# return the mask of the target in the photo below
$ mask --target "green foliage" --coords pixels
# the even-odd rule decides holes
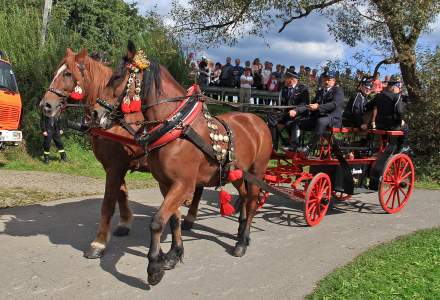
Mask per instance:
[[[45,44],[41,47],[42,16],[44,1],[40,0],[20,1],[0,0],[0,48],[6,52],[14,68],[23,102],[24,112],[22,122],[22,129],[24,133],[29,153],[35,156],[41,153],[41,143],[42,139],[39,127],[39,114],[37,110],[37,106],[45,92],[67,47],[77,50],[85,46],[90,51],[104,51],[108,53],[110,60],[117,64],[126,50],[127,40],[132,39],[136,43],[139,49],[144,49],[148,56],[167,66],[179,82],[185,82],[186,67],[185,61],[178,42],[172,39],[157,15],[140,16],[134,4],[128,4],[121,0],[100,1],[96,0],[64,0],[54,1],[48,34]],[[78,112],[68,113],[69,117],[79,116]],[[79,139],[82,145],[87,145],[87,140]]]
[[[440,299],[440,228],[421,231],[415,234],[398,239],[390,243],[379,246],[368,251],[361,255],[348,265],[338,269],[319,282],[318,286],[312,294],[305,298],[310,299]]]

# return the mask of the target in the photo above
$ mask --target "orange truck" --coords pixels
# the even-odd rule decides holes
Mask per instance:
[[[0,49],[0,150],[6,148],[6,145],[16,145],[22,141],[22,133],[19,128],[22,110],[22,103],[20,94],[18,90],[16,79],[10,62],[4,58]]]

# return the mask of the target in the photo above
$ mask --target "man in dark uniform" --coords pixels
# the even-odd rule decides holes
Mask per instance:
[[[289,115],[293,118],[304,113],[306,111],[310,111],[310,117],[307,119],[300,122],[300,128],[304,130],[314,130],[314,135],[308,145],[297,150],[305,153],[307,155],[311,148],[317,144],[327,128],[332,127],[342,127],[342,115],[344,103],[344,93],[342,88],[336,85],[336,73],[333,71],[326,71],[321,76],[323,82],[322,87],[317,93],[314,99],[310,105],[294,110],[289,111]]]
[[[60,121],[58,117],[49,117],[42,115],[40,122],[40,127],[43,133],[44,138],[43,139],[43,148],[44,152],[43,161],[45,164],[49,163],[50,147],[52,138],[60,154],[61,161],[67,161],[67,158],[61,138],[63,131],[60,126]]]
[[[375,117],[371,123],[373,128],[384,130],[401,130],[404,132],[404,136],[400,141],[400,146],[403,146],[402,151],[405,152],[410,152],[408,144],[408,137],[409,129],[404,120],[405,106],[401,92],[402,92],[402,84],[397,76],[393,75],[388,82],[386,89],[381,93],[376,95],[374,99],[367,103],[366,110],[376,110]]]
[[[359,85],[357,94],[349,100],[345,108],[342,116],[343,120],[343,126],[348,127],[362,128],[365,131],[368,127],[364,123],[364,114],[366,110],[367,98],[371,93],[372,87],[372,83],[369,79],[364,79]]]
[[[298,83],[298,74],[292,69],[288,69],[285,74],[285,79],[284,86],[280,93],[278,104],[284,106],[305,106],[309,104],[309,89],[304,85]],[[278,149],[278,146],[280,131],[285,128],[289,129],[290,135],[290,145],[286,148],[291,151],[296,149],[299,145],[299,118],[291,118],[288,112],[280,117],[279,115],[272,114],[268,114],[268,122],[272,135],[273,146],[275,150]],[[303,115],[307,113],[305,110]]]

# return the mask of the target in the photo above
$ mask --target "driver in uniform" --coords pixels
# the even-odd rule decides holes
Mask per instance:
[[[279,105],[286,106],[305,106],[309,104],[310,98],[309,90],[307,86],[298,83],[299,75],[292,69],[288,69],[285,74],[284,86],[280,92]],[[278,148],[279,139],[281,130],[285,128],[290,132],[289,136],[290,136],[289,144],[283,149],[292,151],[296,150],[299,145],[299,118],[291,118],[288,112],[279,118],[279,115],[273,114],[268,114],[268,123],[271,130],[273,146],[276,151]]]
[[[306,146],[297,149],[302,152],[307,156],[310,150],[318,144],[326,129],[330,127],[342,127],[342,114],[344,106],[344,93],[342,88],[336,84],[336,72],[332,71],[326,71],[321,75],[322,81],[322,87],[317,93],[312,103],[306,106],[288,111],[291,118],[295,118],[306,111],[310,112],[310,117],[300,122],[300,128],[304,130],[310,130],[314,133],[312,138]]]

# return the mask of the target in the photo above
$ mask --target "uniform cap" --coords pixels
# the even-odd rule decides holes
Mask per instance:
[[[299,78],[298,74],[292,69],[290,68],[286,70],[285,76],[288,77],[294,78],[298,79]]]
[[[322,72],[321,77],[333,78],[336,78],[336,72],[334,71],[327,71],[323,73]]]

